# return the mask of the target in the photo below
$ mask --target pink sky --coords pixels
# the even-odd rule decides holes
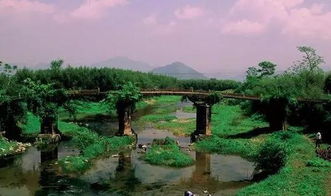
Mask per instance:
[[[325,58],[326,62],[324,68],[331,69],[331,2],[327,0],[193,0],[168,0],[164,1],[146,0],[0,0],[0,59],[7,62],[20,62],[31,65],[42,62],[47,62],[56,58],[63,58],[67,63],[80,64],[88,64],[102,61],[115,56],[126,56],[132,59],[143,61],[155,66],[161,66],[176,61],[181,61],[204,73],[243,73],[249,66],[256,65],[259,61],[269,60],[279,64],[279,69],[284,70],[300,57],[295,46],[308,45],[318,50],[319,54]]]

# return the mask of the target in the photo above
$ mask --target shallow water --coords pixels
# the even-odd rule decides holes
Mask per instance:
[[[57,149],[50,152],[41,152],[33,147],[23,154],[1,160],[0,169],[0,195],[12,195],[16,196],[27,195],[102,195],[183,195],[184,191],[189,190],[200,195],[206,195],[201,191],[207,191],[213,195],[233,195],[241,188],[250,184],[254,170],[254,164],[238,156],[223,155],[202,153],[189,150],[190,138],[186,137],[177,137],[165,130],[159,130],[143,125],[139,125],[133,124],[134,128],[138,136],[138,144],[145,144],[150,143],[156,138],[172,137],[178,140],[183,149],[195,159],[195,165],[188,167],[179,169],[175,168],[156,166],[151,165],[140,159],[144,152],[141,148],[96,160],[92,168],[79,177],[73,177],[57,176],[53,166],[55,159],[70,155],[74,155],[79,153],[76,149],[70,146],[70,142],[61,142]],[[107,136],[113,135],[116,129],[117,123],[110,119],[96,120],[89,120],[86,124],[90,128],[95,130],[101,134]],[[178,105],[177,113],[183,105]]]

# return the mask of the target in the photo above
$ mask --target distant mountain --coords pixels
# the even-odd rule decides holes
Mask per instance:
[[[200,73],[192,68],[180,62],[174,62],[174,63],[161,67],[153,69],[152,72],[154,73],[171,76],[180,79],[208,79],[201,73]]]
[[[126,57],[113,57],[115,58],[108,59],[108,60],[93,64],[91,65],[98,67],[110,67],[123,69],[127,69],[136,71],[140,71],[145,72],[149,71],[153,69],[153,67],[146,63],[138,61],[132,60]]]

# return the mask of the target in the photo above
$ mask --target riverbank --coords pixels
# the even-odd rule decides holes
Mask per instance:
[[[7,139],[1,136],[0,137],[0,158],[3,157],[17,154],[25,152],[27,148],[31,146],[31,144],[27,143],[23,143],[15,141],[10,141]]]
[[[331,173],[331,163],[316,157],[315,147],[310,138],[302,133],[298,127],[291,127],[286,131],[282,131],[271,133],[264,127],[267,124],[255,116],[249,117],[245,117],[239,106],[230,106],[217,104],[215,108],[216,115],[213,119],[213,136],[199,142],[195,146],[198,151],[203,151],[224,154],[236,154],[256,162],[259,167],[268,167],[275,170],[277,168],[278,171],[261,181],[242,189],[237,195],[327,195],[331,188],[327,186],[329,177]]]

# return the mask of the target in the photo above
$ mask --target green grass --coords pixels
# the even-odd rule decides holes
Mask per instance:
[[[101,136],[96,133],[91,131],[87,128],[81,127],[73,123],[69,123],[61,121],[59,123],[59,128],[63,134],[67,135],[72,136],[72,142],[77,148],[81,150],[81,154],[77,156],[69,156],[59,160],[58,163],[60,167],[64,172],[75,173],[81,173],[90,168],[92,164],[93,160],[99,157],[110,153],[115,151],[119,151],[130,147],[134,140],[134,138],[126,136],[120,137],[112,137],[110,138]]]
[[[154,104],[160,104],[165,105],[163,104],[168,104],[179,103],[177,102],[181,101],[181,96],[160,96],[152,98],[154,99],[156,103]]]
[[[30,112],[28,112],[26,116],[26,122],[22,123],[19,124],[19,125],[22,129],[22,133],[25,134],[39,134],[40,132],[40,124],[41,126],[40,119],[36,116],[34,115]]]
[[[194,162],[192,158],[187,154],[182,152],[173,139],[167,137],[167,138],[155,141],[154,141],[152,146],[147,152],[144,157],[144,160],[149,163],[154,165],[158,165],[174,167],[186,167],[192,165]]]
[[[111,111],[109,107],[106,103],[102,102],[82,101],[78,101],[76,100],[71,103],[73,107],[74,107],[76,111],[76,116],[75,114],[76,120],[78,120],[83,119],[90,116],[101,115],[107,116],[110,115],[114,115],[116,114],[115,111]],[[62,108],[60,108],[59,111],[59,116],[60,120],[66,120],[73,119],[67,111]]]
[[[250,117],[245,116],[239,105],[227,105],[220,103],[215,105],[214,105],[212,109],[213,114],[212,117],[212,133],[219,136],[223,137],[225,136],[229,136],[246,132],[256,128],[268,127],[269,126],[266,122],[262,120],[260,116],[256,115],[254,115]]]
[[[253,140],[247,139],[229,139],[223,138],[216,136],[212,136],[200,141],[195,144],[196,151],[210,152],[222,154],[232,154],[239,155],[245,158],[252,160],[257,156],[258,152],[258,147],[263,143],[264,139],[264,137],[262,136]]]
[[[79,120],[85,118],[89,116],[102,115],[108,115],[111,113],[116,113],[114,112],[109,112],[108,107],[105,103],[99,102],[78,101],[74,101],[73,105],[77,111],[76,120]],[[19,125],[22,129],[22,133],[27,135],[32,134],[36,134],[40,133],[40,119],[36,116],[30,112],[28,112],[26,116],[26,118],[25,122],[19,124]],[[60,108],[59,111],[59,119],[62,120],[72,120],[70,116],[69,117],[69,113],[62,108]]]

